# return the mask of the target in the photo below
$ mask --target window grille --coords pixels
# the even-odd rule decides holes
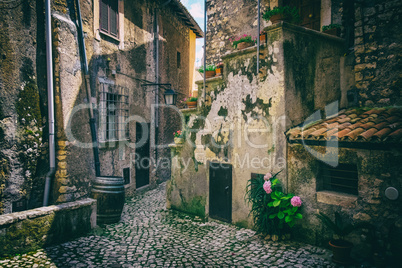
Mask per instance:
[[[339,164],[336,168],[332,167],[322,163],[321,174],[321,186],[319,190],[326,190],[344,193],[358,195],[358,174],[356,165],[350,164]]]
[[[100,31],[111,35],[115,37],[118,37],[118,28],[119,24],[118,17],[118,0],[99,0],[100,2]]]
[[[129,102],[128,89],[123,87],[111,84],[105,83],[100,83],[100,97],[99,106],[100,120],[100,124],[99,138],[100,142],[113,141],[125,140],[129,139],[129,125],[127,122],[129,115]]]

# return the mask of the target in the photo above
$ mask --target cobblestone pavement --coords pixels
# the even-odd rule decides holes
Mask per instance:
[[[222,267],[233,266],[256,267],[336,267],[329,260],[329,252],[323,249],[304,244],[292,242],[275,242],[262,240],[256,236],[254,231],[215,221],[201,222],[182,213],[166,210],[165,182],[155,189],[138,195],[126,203],[121,222],[95,229],[90,235],[75,240],[10,259],[0,260],[0,266],[5,267],[149,267]]]

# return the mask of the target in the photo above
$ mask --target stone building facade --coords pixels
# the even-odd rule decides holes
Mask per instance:
[[[334,210],[342,213],[349,222],[358,223],[366,220],[376,226],[377,233],[373,248],[368,247],[368,233],[357,233],[351,238],[357,245],[354,252],[369,259],[373,252],[397,256],[395,249],[400,249],[400,193],[398,200],[390,200],[384,193],[389,186],[401,191],[400,169],[398,164],[400,160],[400,113],[391,107],[380,109],[372,109],[364,106],[400,105],[399,79],[401,74],[400,63],[400,34],[395,30],[400,23],[400,3],[396,1],[320,1],[319,28],[331,24],[341,24],[341,37],[330,36],[314,29],[292,25],[285,22],[266,26],[267,43],[260,47],[260,70],[257,70],[257,47],[240,50],[231,49],[229,41],[230,36],[254,33],[257,10],[254,3],[249,4],[254,7],[247,10],[249,1],[216,1],[208,1],[207,64],[224,62],[223,76],[206,79],[206,92],[198,91],[202,99],[198,111],[185,110],[187,139],[184,145],[172,145],[172,178],[168,186],[168,206],[201,216],[222,219],[240,226],[252,227],[250,208],[245,199],[247,181],[256,174],[282,171],[278,176],[285,190],[297,194],[302,198],[306,220],[302,220],[295,228],[295,237],[317,244],[324,245],[330,237],[329,233],[313,215],[319,210],[333,217]],[[334,195],[321,193],[319,166],[322,161],[316,159],[304,145],[290,143],[284,134],[288,131],[323,123],[335,116],[340,116],[339,128],[348,134],[339,144],[339,163],[357,165],[358,187],[352,198],[341,199]],[[265,7],[297,2],[304,1],[263,1]],[[325,144],[309,144],[317,151],[324,153]],[[359,119],[367,120],[360,125],[370,122],[365,128],[352,124]],[[381,234],[390,233],[391,241],[385,241]],[[385,247],[387,252],[379,252],[378,247]],[[228,212],[221,214],[217,213],[217,208]],[[368,134],[376,136],[367,142]],[[204,84],[200,80],[198,85],[201,90]],[[248,17],[240,19],[242,11]],[[384,31],[375,30],[383,27],[389,27]],[[328,130],[319,130],[318,136]],[[359,141],[363,141],[367,147],[362,147]],[[385,101],[386,96],[394,96]]]
[[[157,167],[155,159],[170,156],[167,148],[156,148],[155,144],[167,144],[173,140],[173,132],[181,127],[174,108],[164,107],[155,112],[154,103],[163,104],[164,87],[142,86],[151,83],[171,84],[179,99],[188,96],[193,77],[195,46],[195,39],[204,35],[180,1],[171,1],[164,6],[160,1],[80,1],[87,58],[88,58],[91,99],[87,98],[83,73],[76,2],[68,0],[52,0],[51,4],[55,107],[56,119],[56,173],[52,188],[52,198],[55,203],[72,201],[90,196],[91,180],[95,175],[88,110],[85,106],[90,100],[94,105],[102,176],[125,176],[127,194],[144,185],[154,186],[158,180],[166,180],[170,175],[169,167]],[[40,206],[42,201],[44,177],[48,169],[47,136],[47,116],[45,28],[44,1],[8,1],[0,11],[2,23],[1,40],[1,118],[1,194],[2,214],[16,211],[11,205],[20,202],[23,209]],[[141,167],[135,155],[152,159]],[[104,19],[106,2],[109,16],[114,9],[116,19]],[[142,148],[135,144],[143,136],[147,142]],[[156,37],[159,41],[159,58],[156,58]],[[157,60],[159,64],[159,73],[155,68]],[[158,25],[159,36],[155,33]]]

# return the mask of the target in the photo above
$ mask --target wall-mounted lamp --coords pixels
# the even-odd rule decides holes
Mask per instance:
[[[163,90],[165,90],[164,95],[165,103],[168,105],[176,105],[177,95],[177,93],[172,89],[171,88],[171,84],[162,84],[154,83],[150,83],[148,84],[144,84],[140,85],[143,87],[152,86],[160,86],[164,87],[167,86],[167,88]],[[150,90],[153,91],[155,90]]]

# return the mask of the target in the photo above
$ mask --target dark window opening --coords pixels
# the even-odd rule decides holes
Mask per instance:
[[[130,184],[130,168],[125,168],[123,169],[123,173],[124,183],[125,185]]]
[[[317,184],[317,190],[325,190],[356,195],[358,195],[358,174],[356,165],[352,164],[340,164],[335,168],[325,164],[321,164],[321,170],[318,183]]]
[[[181,68],[181,56],[180,52],[177,52],[177,67],[178,69]]]
[[[100,31],[115,37],[118,37],[118,25],[119,27],[118,18],[118,0],[100,0]]]

